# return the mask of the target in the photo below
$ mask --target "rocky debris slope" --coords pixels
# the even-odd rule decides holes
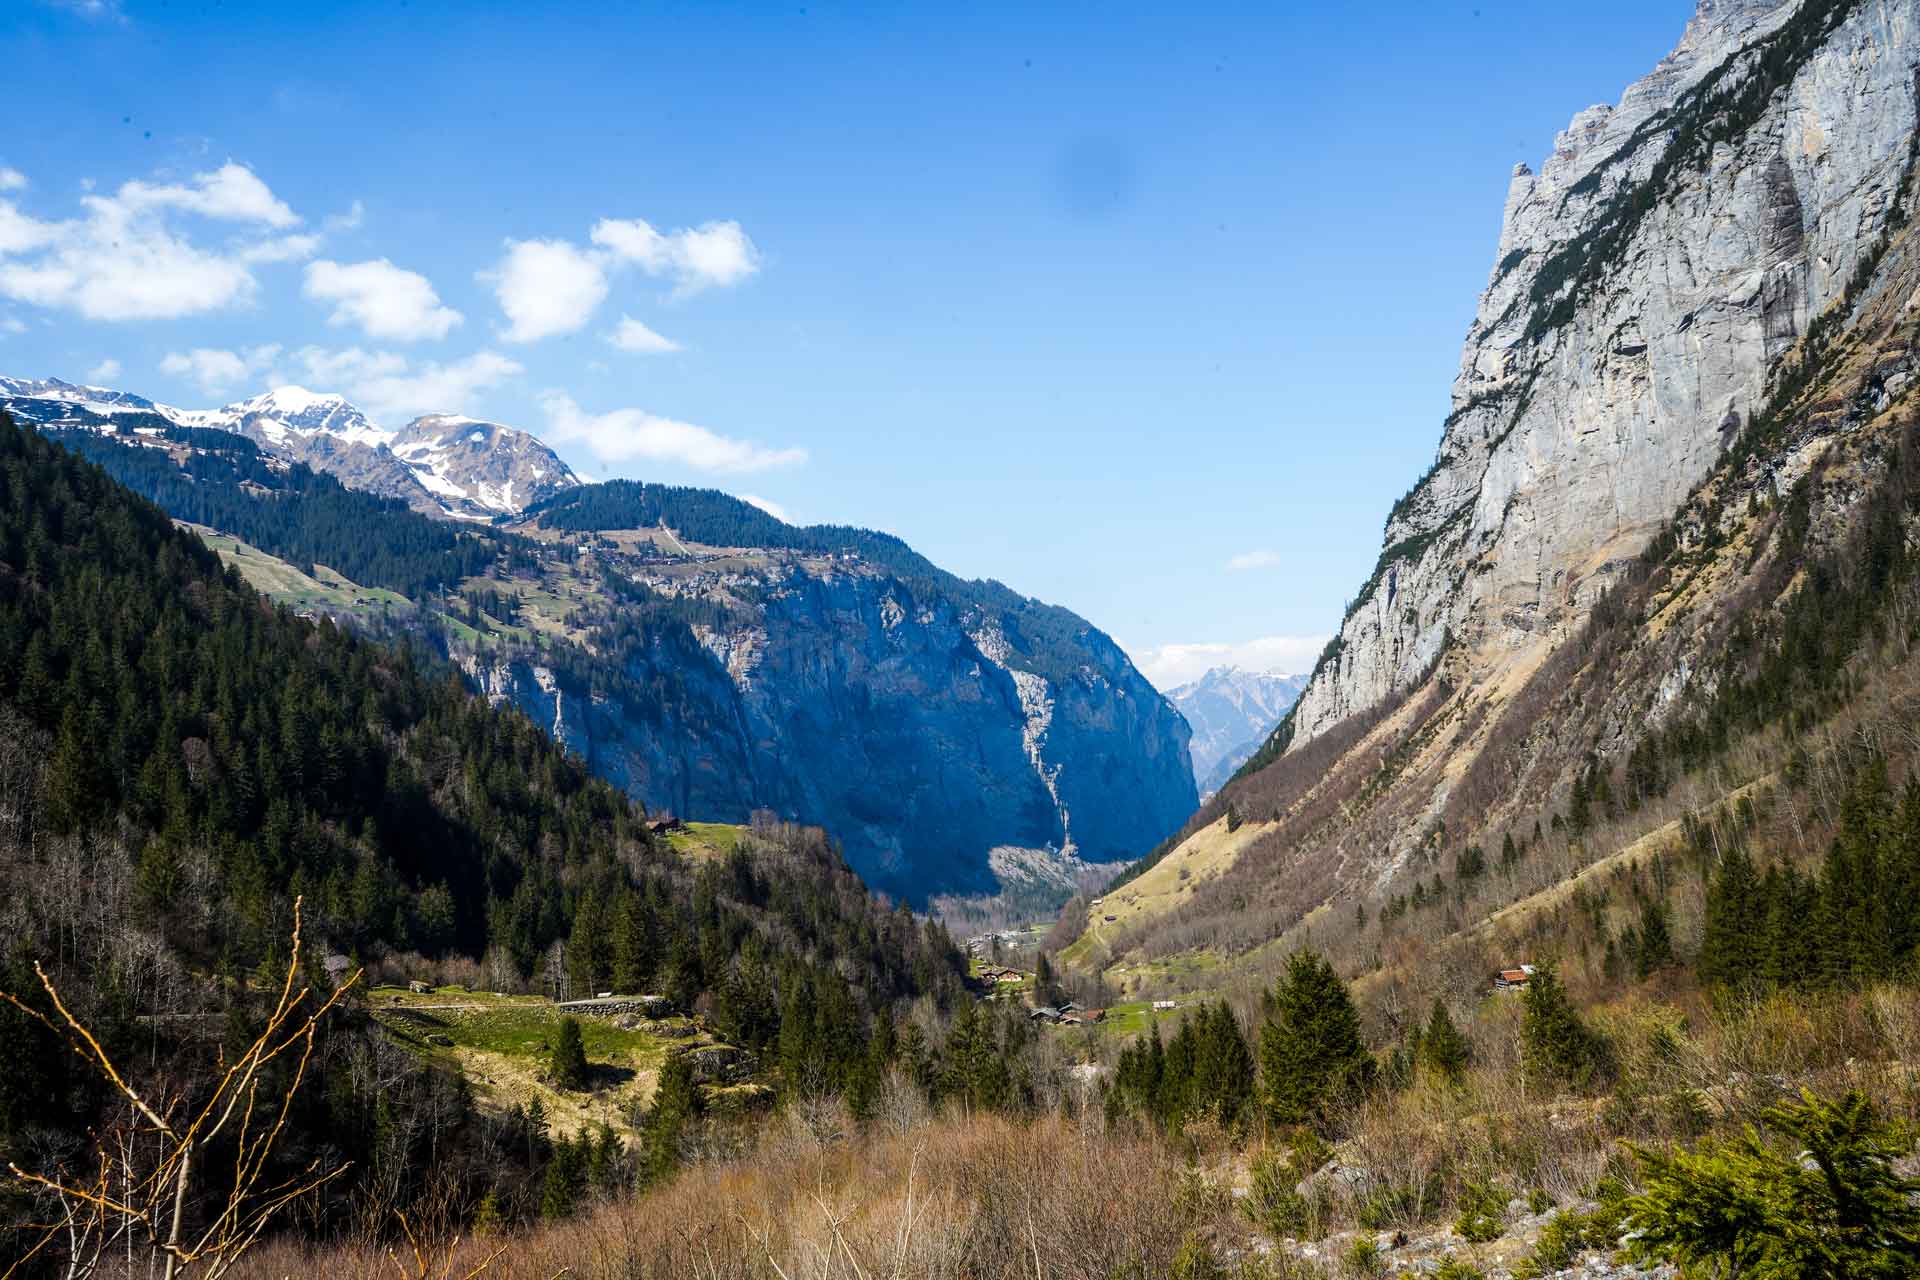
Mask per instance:
[[[1613,107],[1592,107],[1575,117],[1538,173],[1519,165],[1509,191],[1494,268],[1469,332],[1436,463],[1389,515],[1383,552],[1280,737],[1295,746],[1423,681],[1438,663],[1453,684],[1490,684],[1531,667],[1578,626],[1599,596],[1701,479],[1765,397],[1769,367],[1843,291],[1882,233],[1913,158],[1920,10],[1912,0],[1869,4],[1853,0],[1703,0],[1677,48]]]

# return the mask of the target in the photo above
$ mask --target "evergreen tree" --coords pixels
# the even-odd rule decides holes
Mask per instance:
[[[1703,938],[1697,968],[1703,983],[1734,990],[1751,989],[1762,980],[1762,949],[1766,934],[1760,883],[1744,847],[1737,842],[1723,854],[1709,890],[1705,914]]]
[[[1469,1061],[1469,1045],[1452,1020],[1443,1002],[1436,997],[1425,1032],[1419,1038],[1418,1057],[1423,1066],[1439,1079],[1449,1084],[1458,1084],[1463,1077]]]
[[[1636,974],[1642,980],[1659,971],[1673,966],[1676,962],[1666,908],[1662,902],[1649,898],[1643,902],[1640,923],[1636,933],[1634,956]]]
[[[1894,1165],[1912,1146],[1908,1136],[1878,1119],[1865,1096],[1854,1092],[1832,1102],[1804,1092],[1800,1102],[1768,1110],[1762,1117],[1769,1128],[1788,1141],[1784,1149],[1768,1145],[1752,1130],[1733,1142],[1670,1154],[1633,1147],[1646,1190],[1628,1205],[1634,1254],[1641,1259],[1677,1262],[1689,1274],[1853,1280],[1888,1280],[1920,1274],[1920,1179],[1901,1176]]]
[[[549,1073],[556,1086],[563,1089],[577,1090],[586,1088],[589,1080],[589,1068],[585,1054],[581,1023],[574,1016],[563,1016],[560,1021],[555,1043],[551,1053]]]
[[[1282,1124],[1307,1124],[1321,1130],[1332,1130],[1344,1108],[1372,1084],[1376,1065],[1361,1036],[1358,1015],[1346,987],[1323,956],[1302,949],[1289,958],[1287,975],[1266,1000],[1267,1016],[1260,1040],[1261,1094],[1270,1117]]]
[[[1224,1127],[1235,1127],[1245,1114],[1256,1082],[1253,1056],[1238,1022],[1224,999],[1199,1014],[1199,1026],[1190,1095],[1200,1110],[1209,1114]]]
[[[1529,1080],[1542,1085],[1560,1084],[1585,1089],[1602,1081],[1613,1072],[1612,1046],[1578,1016],[1552,962],[1542,963],[1531,976],[1525,989],[1522,1035],[1522,1066]]]
[[[640,1126],[642,1142],[641,1173],[643,1185],[654,1185],[667,1180],[680,1165],[683,1138],[701,1111],[702,1099],[694,1082],[690,1063],[684,1054],[670,1054],[662,1066],[654,1095]]]

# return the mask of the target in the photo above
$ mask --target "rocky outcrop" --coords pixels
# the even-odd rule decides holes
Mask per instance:
[[[458,415],[428,415],[414,419],[394,435],[388,446],[393,456],[406,464],[416,479],[454,514],[490,516],[515,512],[581,483],[564,461],[534,435],[518,429]]]
[[[680,629],[659,627],[645,645],[622,649],[624,687],[674,691],[671,698],[624,699],[527,660],[466,660],[470,675],[491,698],[512,702],[607,777],[655,809],[717,821],[744,821],[758,808],[826,828],[869,884],[918,903],[935,893],[992,891],[991,852],[1001,846],[1059,850],[1095,862],[1133,857],[1179,825],[1195,804],[1184,722],[1105,637],[1089,628],[1080,645],[1085,660],[1068,673],[1039,674],[1012,627],[860,563],[812,560],[730,575],[724,621]]]
[[[1434,468],[1392,509],[1380,558],[1282,733],[1294,748],[1443,668],[1449,684],[1486,686],[1532,666],[1579,625],[1596,599],[1705,475],[1765,396],[1770,365],[1839,296],[1878,238],[1913,160],[1920,5],[1850,0],[1704,0],[1675,51],[1612,106],[1580,112],[1538,172],[1517,166],[1509,189],[1495,265],[1467,341]]]

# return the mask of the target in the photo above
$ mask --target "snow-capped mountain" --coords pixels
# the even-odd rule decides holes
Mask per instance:
[[[479,519],[514,513],[580,482],[565,462],[537,437],[520,429],[453,415],[422,415],[397,430],[381,427],[345,398],[289,385],[213,410],[183,410],[120,391],[47,379],[0,378],[0,406],[22,420],[48,427],[76,427],[149,437],[163,434],[167,426],[211,428],[246,436],[269,455],[325,471],[351,487],[394,497],[430,514]]]
[[[1307,676],[1249,672],[1232,665],[1212,668],[1198,679],[1168,692],[1168,699],[1181,711],[1194,731],[1190,747],[1196,783],[1203,796],[1215,792],[1260,745],[1289,710],[1307,682]]]

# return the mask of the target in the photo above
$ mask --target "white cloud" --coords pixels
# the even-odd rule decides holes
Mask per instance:
[[[745,280],[758,270],[760,253],[737,221],[712,221],[697,227],[662,233],[644,220],[601,219],[590,231],[591,242],[609,251],[615,259],[636,265],[649,275],[674,279],[676,295],[687,296],[710,287],[727,287]]]
[[[195,175],[190,184],[153,184],[135,180],[124,183],[112,201],[131,213],[168,209],[175,209],[215,219],[259,223],[279,230],[299,224],[300,218],[245,166],[229,161],[217,170]]]
[[[1152,684],[1164,691],[1192,681],[1213,667],[1229,665],[1252,671],[1298,674],[1310,671],[1330,636],[1265,636],[1242,642],[1175,643],[1130,651],[1136,665]]]
[[[319,235],[302,233],[263,240],[247,246],[238,251],[239,260],[249,265],[255,265],[305,260],[319,249],[322,239]]]
[[[349,264],[320,259],[306,267],[304,291],[309,298],[335,304],[328,322],[334,325],[357,324],[368,337],[401,341],[442,338],[463,319],[460,313],[443,305],[427,277],[396,266],[385,258]]]
[[[122,374],[122,365],[117,359],[107,358],[98,363],[87,375],[89,382],[96,384],[111,383]]]
[[[392,422],[432,412],[457,412],[465,409],[477,394],[523,371],[520,363],[492,351],[483,350],[458,361],[413,363],[397,353],[349,348],[335,351],[311,345],[295,353],[310,384],[338,391],[365,409],[374,420]]]
[[[635,461],[678,464],[699,470],[721,472],[751,472],[804,463],[808,454],[801,448],[771,449],[721,435],[706,428],[660,417],[638,409],[622,409],[599,415],[585,414],[568,395],[553,391],[542,398],[552,439],[582,443],[601,461],[615,463]]]
[[[560,239],[506,241],[506,256],[478,279],[492,286],[509,323],[502,336],[509,342],[529,342],[580,330],[608,295],[610,272],[629,266],[674,282],[673,296],[683,297],[711,288],[735,285],[759,271],[759,250],[736,221],[718,221],[664,233],[643,220],[600,219],[590,230],[591,249]],[[655,352],[672,349],[667,340],[628,317],[609,339],[622,349]],[[623,337],[651,345],[625,346]]]
[[[620,324],[606,337],[609,343],[620,350],[640,354],[661,354],[675,352],[681,349],[679,344],[661,335],[643,323],[623,314]]]
[[[1230,571],[1241,572],[1276,567],[1283,563],[1283,559],[1277,551],[1261,549],[1235,555],[1227,561],[1226,568]]]
[[[12,316],[0,317],[0,333],[15,335],[26,332],[27,328],[25,323]]]
[[[585,325],[608,291],[607,277],[599,261],[563,240],[508,241],[506,257],[492,270],[479,275],[482,282],[491,284],[510,323],[503,336],[510,342],[528,342],[577,331]]]
[[[112,196],[84,195],[81,217],[47,222],[23,213],[9,201],[0,201],[0,295],[43,307],[69,309],[89,319],[110,321],[173,318],[222,309],[249,301],[257,288],[252,266],[310,256],[319,242],[310,235],[263,235],[299,224],[300,218],[247,168],[232,162],[181,183],[126,182]],[[180,215],[241,225],[241,233],[212,249],[195,243],[175,224]]]
[[[122,10],[120,0],[41,0],[49,7],[71,12],[89,20],[99,21],[106,20],[125,22],[125,16]]]
[[[769,499],[752,494],[739,494],[740,500],[754,507],[789,525],[797,523],[784,506]]]
[[[327,232],[349,231],[358,229],[364,221],[365,211],[363,202],[356,198],[344,213],[330,215],[323,220],[323,227]]]
[[[0,166],[0,191],[9,191],[25,189],[29,184],[29,179],[20,171],[10,167]]]
[[[281,352],[279,345],[267,344],[240,351],[200,347],[186,352],[169,352],[160,363],[161,372],[192,381],[201,391],[211,395],[221,395],[271,367]]]

